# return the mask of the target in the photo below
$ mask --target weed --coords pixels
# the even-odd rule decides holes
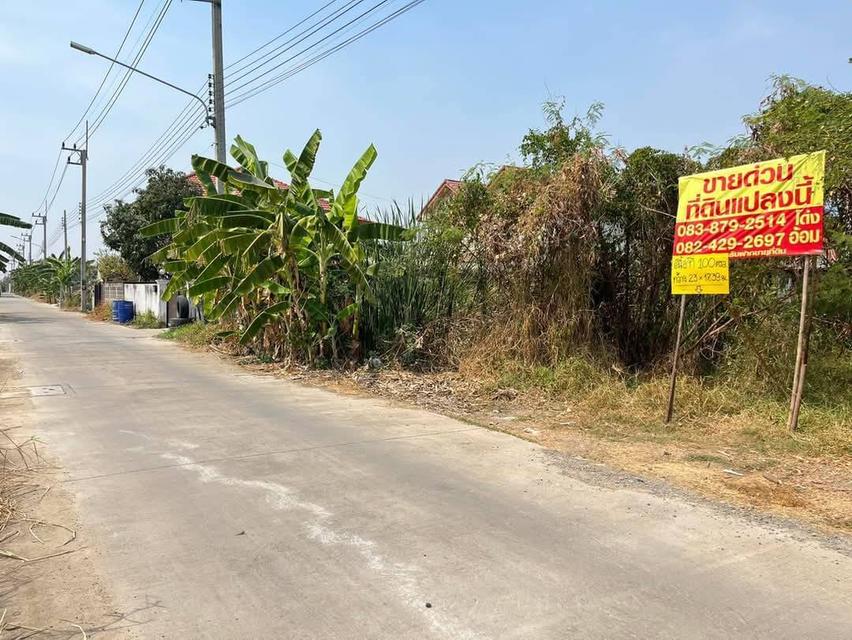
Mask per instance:
[[[134,328],[141,329],[154,329],[162,327],[162,325],[157,316],[150,311],[146,311],[145,313],[135,316],[131,323]]]
[[[106,322],[110,321],[112,318],[112,313],[110,305],[106,304],[102,304],[93,308],[87,315],[88,318],[95,321]]]
[[[158,337],[167,340],[171,340],[197,348],[204,347],[212,343],[216,338],[216,334],[222,330],[219,325],[195,322],[176,327],[170,328],[158,335]]]

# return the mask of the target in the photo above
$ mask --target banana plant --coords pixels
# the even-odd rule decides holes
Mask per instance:
[[[22,265],[12,273],[15,290],[23,295],[31,295],[38,294],[52,301],[58,297],[60,301],[67,300],[72,285],[77,282],[80,268],[80,258],[68,258],[63,255],[58,256],[52,255],[46,259],[40,260],[31,264]]]
[[[80,270],[80,257],[72,258],[62,255],[59,257],[51,256],[44,261],[44,271],[46,276],[51,284],[51,290],[58,293],[60,307],[65,299],[66,301],[72,285],[78,278]]]
[[[151,257],[173,276],[164,297],[184,290],[203,307],[207,319],[236,318],[240,342],[246,344],[256,340],[276,341],[273,347],[285,346],[289,354],[309,359],[337,356],[340,338],[345,334],[357,341],[357,319],[362,301],[374,299],[369,282],[373,270],[363,244],[373,240],[396,241],[407,239],[404,227],[359,219],[357,191],[378,154],[372,144],[359,158],[337,192],[313,188],[309,182],[322,137],[317,129],[298,156],[288,149],[282,158],[290,174],[290,184],[283,187],[269,176],[268,163],[259,159],[253,146],[238,136],[229,151],[238,164],[236,169],[206,157],[192,156],[192,166],[208,193],[185,200],[186,211],[142,229],[143,235],[172,234],[172,242]],[[215,180],[224,185],[224,194],[214,193]]]
[[[7,244],[0,242],[0,272],[6,273],[8,263],[11,257],[20,262],[24,262],[24,257]],[[22,220],[16,216],[0,212],[0,226],[7,226],[26,229],[32,229],[32,224]]]

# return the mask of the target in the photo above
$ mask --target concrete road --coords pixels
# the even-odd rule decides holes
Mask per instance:
[[[807,638],[852,639],[852,559],[821,541],[677,496],[582,482],[551,454],[530,443],[419,410],[396,408],[382,401],[345,397],[247,373],[210,355],[190,353],[138,330],[90,322],[46,306],[6,296],[0,298],[0,347],[14,350],[24,373],[19,386],[62,385],[66,393],[32,398],[32,419],[62,466],[103,581],[118,612],[135,611],[133,628],[123,632],[141,638],[436,639]]]

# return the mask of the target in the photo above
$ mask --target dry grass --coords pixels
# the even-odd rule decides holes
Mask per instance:
[[[221,346],[224,342],[228,345],[233,344],[233,338],[221,339],[216,336],[224,330],[220,324],[206,324],[199,322],[194,322],[177,327],[169,328],[157,336],[162,339],[174,341],[196,349],[202,349],[211,348],[216,351],[222,352]],[[231,355],[237,355],[236,351]]]
[[[786,407],[779,401],[750,402],[735,386],[717,387],[688,377],[680,380],[675,422],[668,425],[662,421],[669,384],[662,374],[637,383],[616,372],[603,372],[580,359],[565,362],[558,370],[510,365],[499,371],[479,368],[467,361],[461,372],[415,373],[393,369],[351,372],[283,370],[277,365],[253,364],[258,368],[276,371],[290,378],[350,393],[369,393],[420,406],[536,442],[548,448],[600,462],[643,476],[659,478],[709,497],[804,520],[835,532],[852,533],[852,424],[849,408],[804,406],[800,432],[791,435],[785,428]]]
[[[87,314],[87,318],[94,321],[107,322],[112,321],[112,311],[110,305],[106,304],[102,304],[95,307]]]

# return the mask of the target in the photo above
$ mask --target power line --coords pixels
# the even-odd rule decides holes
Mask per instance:
[[[228,76],[240,75],[230,81],[236,82],[265,66],[291,49],[355,8],[367,0],[350,0],[347,4],[324,18],[318,23],[310,26],[270,51],[245,65],[231,72]],[[264,61],[265,57],[270,59]]]
[[[160,8],[153,11],[145,27],[136,40],[131,50],[136,50],[131,65],[136,66],[142,58],[164,19],[167,12],[173,0],[164,0]],[[128,69],[117,83],[113,83],[112,87],[116,87],[112,94],[98,114],[90,131],[89,136],[101,126],[114,106],[129,81],[132,71]],[[124,37],[116,57],[122,50],[144,4],[144,0],[142,0]],[[94,97],[87,108],[86,113],[90,110],[107,79],[115,63],[111,62],[110,67]],[[85,136],[76,139],[75,145],[80,144]],[[61,184],[61,180],[54,192],[54,200]],[[71,133],[79,126],[79,121]],[[86,116],[85,112],[81,120]]]
[[[182,135],[186,131],[186,127],[193,113],[194,100],[189,100],[183,109],[167,128],[131,166],[124,174],[93,198],[93,201],[97,201],[116,189],[120,190],[127,179],[134,180],[134,174],[147,169],[147,163],[166,145],[176,136]],[[195,122],[190,126],[195,127]]]
[[[157,155],[161,149],[168,146],[177,137],[182,137],[188,130],[181,127],[187,123],[188,114],[186,106],[148,149],[124,174],[94,198],[92,202],[98,204],[110,199],[127,185],[145,173],[153,157]],[[227,67],[231,68],[272,44],[318,15],[336,1],[332,0],[307,16],[288,29],[271,40],[258,47]],[[307,32],[318,24],[325,26],[330,23],[327,16],[317,23],[301,32],[296,37]],[[234,72],[238,72],[257,62],[255,59]],[[355,4],[355,0],[351,0],[342,10],[346,10]],[[330,17],[339,17],[341,9],[332,13]],[[281,48],[279,45],[273,52]],[[283,44],[294,40],[292,38]],[[358,0],[359,4],[365,0]],[[261,57],[266,57],[270,52]],[[203,86],[199,91],[203,91]]]
[[[91,205],[92,210],[98,208],[113,200],[122,199],[133,192],[137,188],[146,182],[148,178],[147,173],[149,168],[162,165],[166,162],[187,142],[196,134],[199,128],[196,126],[192,126],[182,132],[182,136],[172,140],[169,146],[165,147],[158,157],[152,160],[149,165],[121,187]]]
[[[105,106],[94,120],[89,132],[90,138],[100,127],[113,108],[124,89],[128,83],[133,71],[129,69],[124,73],[123,78],[119,81],[119,85],[113,93]],[[153,24],[148,30],[141,47],[130,64],[130,66],[137,67],[163,21],[167,12],[170,7],[173,0],[164,0],[160,10],[153,22]],[[80,144],[84,137],[82,134],[74,143]]]
[[[147,180],[147,168],[161,164],[168,159],[194,135],[198,123],[188,119],[187,108],[192,105],[191,101],[148,149],[119,179],[93,199],[90,206],[94,209],[117,197],[122,198]],[[353,36],[284,71],[280,74],[236,96],[227,106],[235,106],[301,72],[332,54],[362,38],[425,1],[414,0],[358,32]],[[236,88],[231,93],[247,86],[273,71],[324,43],[332,42],[367,16],[391,0],[384,0],[279,64]],[[318,15],[334,2],[329,2],[281,34],[226,67],[231,69]],[[364,1],[351,1],[331,14],[335,19]],[[311,30],[311,35],[318,31],[317,24],[329,26],[329,15],[294,37]],[[232,73],[236,73],[269,56],[270,51]],[[293,47],[281,51],[282,47],[295,39],[292,38],[272,51],[280,51],[274,59]],[[259,69],[272,60],[268,60],[252,69]]]
[[[299,73],[345,47],[357,41],[424,2],[426,0],[412,0],[401,8],[342,42],[326,50],[306,61],[237,96],[225,106],[233,107],[259,94]]]
[[[326,35],[318,41],[292,56],[256,75],[252,78],[230,90],[236,92],[254,82],[283,66],[306,51],[316,46],[367,15],[392,0],[382,0],[342,26]],[[295,42],[274,57],[273,59],[278,57],[313,35],[322,28],[331,22],[326,22]],[[232,82],[237,82],[247,76],[253,71],[265,66],[273,60],[271,59],[255,67],[251,70],[233,80]],[[353,6],[349,7],[340,15],[341,16],[366,0],[358,0]]]
[[[165,0],[158,13],[156,9],[152,14],[145,28],[132,49],[136,49],[147,30],[143,45],[138,51],[134,59],[134,65],[138,63],[151,41],[163,20],[172,0]],[[118,87],[107,101],[106,106],[102,108],[95,120],[95,129],[101,125],[114,105],[126,85],[129,78],[130,71],[128,70]],[[90,102],[81,118],[68,135],[66,139],[72,136],[91,109],[106,82],[114,63],[112,62],[95,95]],[[136,22],[144,4],[144,0],[142,0],[137,8],[116,55],[120,54]],[[60,148],[50,182],[42,206],[46,206],[49,194],[62,153]],[[61,177],[55,188],[51,204],[56,197],[62,182]],[[75,145],[80,144],[86,136],[84,135],[76,139]],[[64,179],[65,170],[62,175]]]
[[[151,161],[150,166],[159,166],[172,157],[199,129],[197,125],[201,122],[201,118],[198,118],[188,127],[178,134],[179,137],[173,138],[165,143],[169,146],[162,147],[159,156]],[[133,192],[133,190],[142,184],[147,180],[148,165],[144,169],[117,189],[112,190],[111,194],[98,198],[89,205],[92,209],[99,207],[113,199],[120,199]],[[103,214],[98,214],[96,217]]]
[[[99,86],[85,110],[70,132],[64,138],[65,140],[69,139],[83,122],[98,97],[115,65],[115,62],[111,62]],[[118,48],[113,57],[118,58],[125,45],[130,34],[139,16],[145,2],[145,0],[141,0],[139,4],[128,28]]]
[[[46,209],[49,209],[53,204],[57,196],[59,189],[63,182],[68,168],[68,164],[66,163],[63,170],[53,194],[52,198],[51,198],[49,203],[47,203]]]
[[[113,65],[112,62],[90,102],[77,122],[72,129],[65,137],[66,140],[72,136],[86,117],[104,86],[112,70]],[[57,157],[43,198],[40,204],[33,213],[37,212],[47,205],[49,194],[55,178],[62,155],[61,148],[57,153]],[[141,0],[134,14],[130,24],[114,57],[118,57],[123,48],[139,16],[145,0]],[[53,195],[54,200],[62,182],[61,178]],[[66,171],[63,170],[63,178]]]
[[[45,204],[47,202],[48,196],[58,169],[59,163],[61,159],[62,155],[61,149],[57,152],[57,156],[51,175],[50,179],[43,198],[38,206],[33,212],[34,213],[38,212]]]
[[[311,14],[272,39],[253,50],[237,60],[225,66],[225,69],[229,69],[234,66],[242,62],[251,56],[272,44],[289,33],[320,13],[338,0],[332,0],[327,3]]]

